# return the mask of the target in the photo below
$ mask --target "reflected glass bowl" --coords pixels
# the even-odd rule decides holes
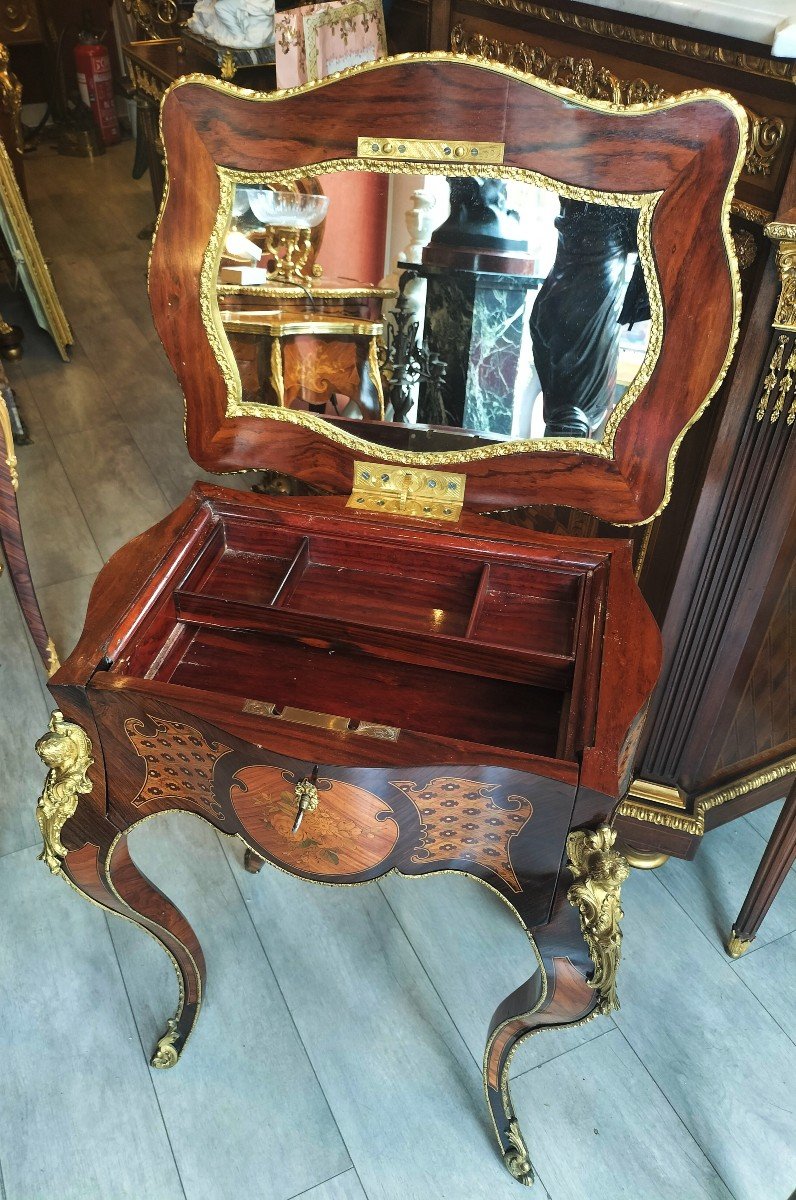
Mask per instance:
[[[232,217],[238,218],[248,211],[250,206],[249,190],[236,184],[232,202]]]
[[[329,197],[322,195],[311,195],[289,192],[253,189],[248,189],[248,198],[251,209],[257,219],[266,225],[294,229],[304,229],[313,228],[321,223],[327,214],[329,203]]]

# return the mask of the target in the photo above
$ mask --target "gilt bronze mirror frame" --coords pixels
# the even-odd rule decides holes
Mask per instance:
[[[289,91],[261,94],[199,76],[188,76],[170,87],[160,112],[167,154],[167,183],[150,261],[150,293],[168,296],[169,317],[157,329],[186,395],[186,430],[190,453],[206,469],[222,471],[275,467],[325,490],[350,492],[355,461],[453,469],[466,476],[467,499],[482,508],[543,502],[582,508],[608,521],[631,524],[651,520],[668,500],[677,446],[720,384],[728,368],[738,330],[741,288],[729,228],[729,205],[744,156],[747,123],[744,111],[730,96],[710,90],[628,108],[581,98],[564,89],[506,68],[447,54],[427,54],[381,60]],[[638,211],[638,253],[650,302],[651,330],[641,369],[609,418],[601,441],[555,437],[428,451],[421,429],[375,422],[361,435],[361,423],[242,401],[238,371],[221,319],[215,285],[236,184],[285,187],[298,180],[341,171],[518,179],[568,197]],[[692,360],[684,382],[682,355]],[[412,96],[411,116],[400,98]]]

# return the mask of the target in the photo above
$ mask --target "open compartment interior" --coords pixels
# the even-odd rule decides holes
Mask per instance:
[[[440,538],[440,548],[410,544],[398,528],[363,537],[352,522],[280,525],[258,510],[257,518],[226,512],[206,529],[187,566],[174,573],[169,588],[115,657],[112,671],[239,697],[261,704],[338,716],[450,739],[546,756],[576,758],[582,713],[574,711],[586,699],[581,682],[599,643],[583,601],[592,611],[596,564],[570,563],[516,544],[483,546],[464,539]]]

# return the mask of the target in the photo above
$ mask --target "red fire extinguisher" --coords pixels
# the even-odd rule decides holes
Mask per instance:
[[[107,49],[91,34],[81,34],[79,42],[75,45],[74,54],[79,92],[83,101],[91,110],[104,145],[112,145],[120,142],[121,136],[115,107],[110,59]]]

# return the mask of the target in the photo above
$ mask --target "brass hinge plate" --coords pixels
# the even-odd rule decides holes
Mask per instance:
[[[346,506],[366,512],[396,514],[420,519],[455,522],[460,518],[465,494],[466,476],[462,474],[398,466],[387,466],[365,462],[354,462],[354,485]]]
[[[431,140],[373,137],[358,137],[357,158],[397,161],[488,164],[503,164],[505,144],[496,142],[474,142],[457,139],[447,140]]]
[[[351,733],[381,740],[397,741],[401,732],[400,728],[388,726],[383,724],[288,706],[280,707],[275,703],[253,700],[246,700],[243,706],[243,713],[265,716],[320,728],[330,731]]]

